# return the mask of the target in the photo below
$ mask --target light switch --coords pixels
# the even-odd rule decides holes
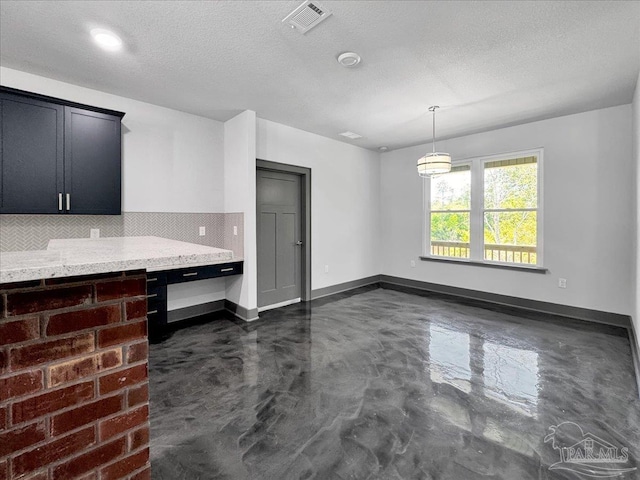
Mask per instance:
[[[201,236],[205,236],[206,234],[206,230],[205,226],[200,226],[199,229],[199,235]]]
[[[238,235],[237,226],[234,226],[233,229],[233,235],[236,236]]]

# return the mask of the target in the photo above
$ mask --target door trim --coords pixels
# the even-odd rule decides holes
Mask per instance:
[[[309,168],[275,162],[266,160],[256,159],[256,170],[271,171],[288,173],[300,176],[302,189],[301,200],[303,204],[301,209],[302,221],[302,239],[303,243],[301,264],[302,270],[301,300],[304,302],[312,300],[311,289],[311,169]]]

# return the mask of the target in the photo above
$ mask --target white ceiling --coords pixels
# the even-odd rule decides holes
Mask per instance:
[[[443,107],[438,116],[438,137],[448,137],[631,102],[640,66],[640,1],[500,1],[496,2],[418,1],[318,1],[334,15],[303,36],[280,22],[300,1],[0,1],[0,61],[1,65],[223,121],[248,108],[260,117],[371,149],[384,145],[391,149],[431,141],[431,119],[426,108],[435,103]],[[125,50],[116,54],[100,51],[87,34],[94,27],[110,28],[125,41]],[[355,50],[363,59],[359,67],[347,70],[335,61],[338,53]],[[360,140],[347,140],[337,134],[349,130],[364,136]]]

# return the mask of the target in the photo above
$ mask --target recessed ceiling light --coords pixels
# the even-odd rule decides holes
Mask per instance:
[[[341,65],[349,68],[354,67],[360,63],[361,57],[357,53],[351,52],[344,52],[338,56],[337,60]]]
[[[117,35],[112,32],[108,30],[99,28],[91,29],[91,34],[95,42],[101,47],[106,50],[111,51],[116,51],[121,49],[123,42]]]
[[[362,138],[362,136],[353,132],[349,131],[345,131],[347,132],[340,133],[339,135],[351,139],[357,139]]]

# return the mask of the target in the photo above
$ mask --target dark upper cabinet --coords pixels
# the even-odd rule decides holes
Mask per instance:
[[[65,107],[65,130],[64,171],[65,197],[65,209],[74,214],[121,214],[121,123],[120,118],[109,115],[71,107]]]
[[[57,213],[59,209],[59,195],[63,190],[63,131],[64,107],[46,102],[18,96],[2,94],[0,98],[0,148],[1,156],[0,213]]]
[[[2,87],[0,93],[0,213],[29,214],[88,214],[119,215],[121,211],[121,123],[122,113],[74,103]]]

